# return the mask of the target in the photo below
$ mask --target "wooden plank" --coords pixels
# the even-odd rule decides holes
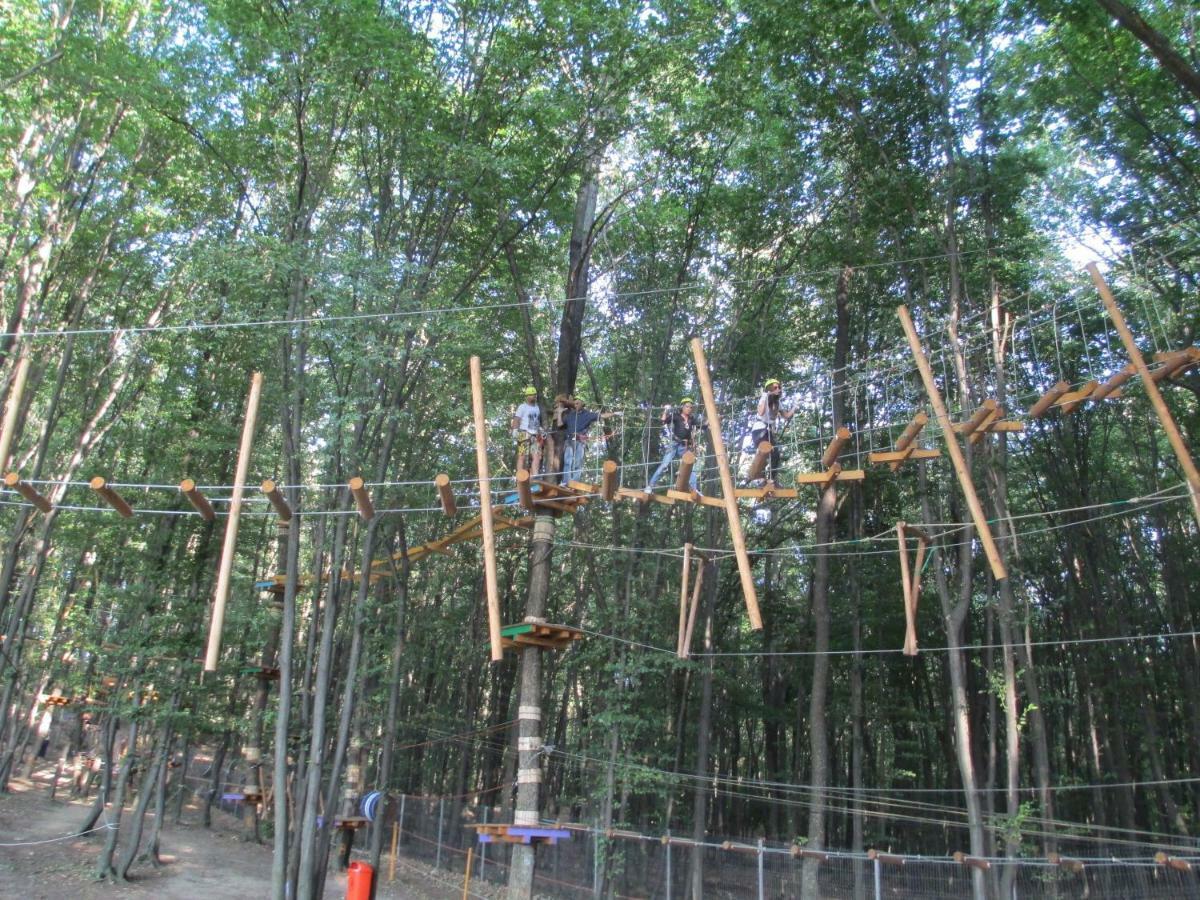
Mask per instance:
[[[491,648],[491,661],[496,662],[504,659],[500,636],[500,606],[495,549],[495,535],[487,451],[487,430],[482,383],[481,362],[479,356],[471,356],[469,363],[476,450],[476,460],[480,494],[480,523],[482,527],[482,543],[488,611],[489,637]]]
[[[247,402],[231,498],[215,592],[204,670],[209,673],[215,671],[218,663],[226,604],[229,592],[245,483],[248,470],[257,415],[263,380],[262,374],[256,371],[252,376]]]
[[[775,488],[741,488],[735,489],[735,496],[741,499],[796,499],[799,495],[797,489]]]
[[[830,483],[830,472],[803,473],[796,473],[795,480],[797,486],[810,484],[823,485]],[[860,481],[865,479],[865,470],[843,470],[837,472],[833,480],[838,481]]]
[[[698,494],[695,499],[698,502],[703,505],[721,508],[726,508],[726,503],[723,498],[714,497],[702,494]]]
[[[1064,380],[1058,382],[1044,393],[1027,412],[1031,418],[1042,418],[1050,409],[1070,388],[1070,383]]]
[[[754,630],[761,630],[763,625],[754,582],[734,490],[734,482],[721,429],[720,418],[716,403],[702,341],[697,337],[691,340],[691,347],[701,388],[714,453],[720,475],[730,533],[734,547],[744,599],[751,625]]]
[[[578,494],[595,494],[599,492],[598,486],[582,482],[571,480],[567,485],[570,489]]]
[[[1188,448],[1157,386],[1108,286],[1095,263],[1088,263],[1087,268],[1110,316],[1142,381],[1147,394],[1158,416],[1187,481],[1194,515],[1200,525],[1200,474]]]
[[[826,449],[822,457],[821,463],[823,467],[827,469],[831,468],[849,440],[851,436],[850,430],[847,427],[843,426],[837,429],[834,437]]]
[[[937,449],[910,448],[904,450],[894,451],[868,452],[868,461],[873,464],[890,464],[895,466],[908,460],[921,461],[941,457],[941,451]]]
[[[633,500],[642,503],[649,502],[651,495],[643,491],[635,490],[628,488],[617,488],[615,496],[622,499]]]
[[[697,494],[687,491],[681,491],[672,488],[666,491],[666,496],[671,499],[676,501],[693,503],[697,502]]]
[[[901,305],[897,311],[938,422],[942,430],[947,449],[994,576],[999,580],[1007,578],[1007,571],[989,528],[986,516],[979,502],[971,475],[955,433],[955,429],[937,387],[929,364],[906,306]]]

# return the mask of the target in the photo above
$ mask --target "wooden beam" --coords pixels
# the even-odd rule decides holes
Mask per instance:
[[[936,385],[932,371],[906,306],[901,305],[897,311],[935,414],[935,418],[942,430],[947,449],[993,573],[997,581],[1007,577],[1007,571],[1002,558],[994,541],[984,513],[977,496],[971,474],[956,436],[954,426]]]
[[[690,490],[690,481],[692,470],[695,464],[696,460],[695,454],[690,451],[685,451],[680,460],[678,472],[675,484],[675,490],[679,492],[684,492]]]
[[[988,871],[991,867],[991,862],[983,858],[970,856],[961,851],[957,851],[952,855],[955,861],[968,867],[978,869],[982,871]]]
[[[849,440],[851,436],[850,431],[846,426],[837,428],[835,435],[826,449],[822,458],[821,463],[824,468],[830,469],[833,465]]]
[[[445,473],[439,473],[435,478],[435,484],[443,511],[447,516],[452,517],[456,514],[457,510],[453,490],[450,481],[449,475]]]
[[[907,460],[921,461],[941,457],[941,451],[936,449],[910,448],[896,451],[868,452],[868,461],[873,464],[890,464],[894,469]]]
[[[736,557],[745,602],[752,628],[760,631],[763,627],[756,591],[734,491],[734,483],[720,424],[720,420],[702,342],[698,337],[691,340],[691,346],[705,407],[710,436],[721,480],[723,497]]]
[[[615,496],[622,499],[631,500],[644,504],[650,501],[652,495],[640,490],[621,487],[616,489]]]
[[[1137,368],[1130,362],[1103,383],[1093,392],[1093,399],[1100,400],[1112,396],[1119,396],[1121,387],[1137,373]]]
[[[694,499],[702,505],[722,508],[726,508],[726,502],[724,498],[698,494]]]
[[[19,474],[15,472],[8,472],[4,477],[5,486],[16,491],[29,502],[35,506],[44,513],[49,513],[53,508],[50,501],[29,484],[22,481]]]
[[[515,477],[516,487],[516,491],[520,505],[527,510],[533,510],[534,498],[531,489],[531,476],[529,471],[520,468]]]
[[[762,478],[763,472],[772,452],[773,448],[772,444],[766,441],[762,441],[757,445],[755,455],[751,463],[748,474],[749,480],[753,481]]]
[[[994,430],[999,423],[999,419],[1003,414],[1003,408],[998,405],[992,409],[974,431],[968,437],[970,444],[978,444],[990,432]]]
[[[16,431],[16,427],[31,364],[31,352],[26,346],[23,353],[18,360],[5,405],[3,419],[0,425],[0,471],[7,467],[10,454]]]
[[[615,461],[610,459],[605,461],[602,468],[601,496],[606,501],[612,502],[616,496],[618,477],[617,479],[618,465]]]
[[[369,521],[374,517],[375,513],[370,495],[365,486],[364,480],[358,476],[354,476],[349,480],[348,484],[357,506],[361,518],[365,521]]]
[[[1156,353],[1153,360],[1160,365],[1151,373],[1156,383],[1173,378],[1200,362],[1190,351],[1195,348],[1188,348],[1184,350],[1164,353]]]
[[[254,372],[251,379],[236,467],[235,475],[213,603],[204,672],[216,671],[219,658],[225,610],[229,592],[245,483],[251,454],[254,433],[263,380],[262,373]]]
[[[489,634],[492,662],[503,661],[503,648],[501,640],[500,606],[495,549],[495,537],[487,453],[487,433],[482,382],[481,363],[479,356],[472,356],[469,363],[475,433],[477,472],[479,481],[480,499],[480,515],[482,530],[486,593],[488,606]]]
[[[770,486],[761,488],[735,488],[735,496],[741,499],[747,498],[754,499],[796,499],[799,495],[797,488],[782,488]]]
[[[923,411],[918,411],[902,433],[895,446],[896,451],[903,451],[912,444],[928,422],[928,415]]]
[[[107,485],[106,480],[100,476],[96,476],[89,481],[90,487],[123,517],[128,518],[132,517],[134,513],[130,506],[117,492]]]
[[[1125,346],[1132,363],[1136,367],[1152,405],[1160,420],[1179,463],[1185,475],[1195,518],[1200,524],[1200,476],[1190,452],[1155,382],[1115,300],[1115,299],[1094,261],[1086,266],[1107,310]]]
[[[180,482],[179,489],[205,521],[214,521],[215,513],[211,504],[201,491],[197,489],[195,481],[189,478],[185,478]]]
[[[693,546],[692,542],[685,542],[682,564],[681,589],[679,604],[679,615],[677,645],[677,656],[683,659],[683,643],[686,629],[687,609],[689,594],[689,573],[691,565],[691,557]]]
[[[1070,383],[1064,380],[1058,382],[1044,393],[1027,412],[1029,416],[1036,419],[1044,416],[1059,399],[1063,395],[1070,389]]]
[[[916,625],[916,611],[914,607],[911,589],[911,578],[905,529],[905,522],[899,521],[896,527],[898,545],[906,629],[903,650],[903,654],[907,656],[917,656]]]
[[[797,486],[813,484],[823,486],[829,484],[831,470],[826,472],[796,473],[795,482]],[[865,479],[865,470],[844,470],[839,467],[832,480],[837,481],[861,481]]]
[[[682,648],[682,654],[681,658],[685,659],[689,658],[693,636],[698,614],[699,601],[703,583],[705,564],[705,560],[702,556],[697,562],[698,566],[695,580],[693,585],[691,599],[689,606],[688,617]]]
[[[1098,381],[1092,380],[1082,385],[1078,390],[1066,393],[1059,400],[1056,405],[1064,415],[1071,414],[1088,399],[1093,396],[1094,391],[1100,386]]]
[[[266,496],[282,522],[289,522],[293,514],[289,504],[278,488],[276,482],[269,478],[261,482],[260,491]]]

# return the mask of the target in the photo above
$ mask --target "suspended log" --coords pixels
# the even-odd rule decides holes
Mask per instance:
[[[1183,350],[1155,354],[1154,361],[1160,365],[1150,372],[1156,383],[1177,377],[1188,369],[1200,364],[1200,348],[1190,347]]]
[[[1047,856],[1047,861],[1051,864],[1059,867],[1076,874],[1081,873],[1085,867],[1082,860],[1061,856],[1060,854],[1051,852]]]
[[[821,463],[824,468],[830,469],[844,448],[851,436],[850,430],[845,426],[837,428],[835,435],[825,451],[822,457]]]
[[[197,489],[195,481],[189,478],[185,478],[180,482],[179,489],[205,521],[214,521],[215,513],[208,499]]]
[[[770,457],[773,450],[772,444],[766,441],[762,441],[757,446],[755,454],[750,467],[748,476],[751,481],[757,480],[762,478],[766,464]]]
[[[1070,388],[1070,383],[1066,381],[1059,381],[1044,393],[1034,405],[1029,409],[1028,414],[1031,418],[1042,418],[1051,408]]]
[[[1064,415],[1071,414],[1087,400],[1092,397],[1094,393],[1100,386],[1098,381],[1092,380],[1082,385],[1079,389],[1064,394],[1056,404]]]
[[[955,430],[936,384],[932,371],[906,306],[902,305],[896,310],[904,331],[943,436],[962,490],[994,576],[998,580],[1007,578],[1007,571],[989,528],[986,516],[978,499],[972,477],[961,448],[955,436]]]
[[[916,622],[919,600],[921,573],[927,548],[929,544],[929,537],[923,532],[902,521],[897,523],[897,531],[902,580],[902,588],[905,610],[906,631],[903,652],[907,656],[917,656]],[[907,542],[909,535],[916,537],[918,544],[915,561],[910,569]]]
[[[918,411],[902,433],[895,446],[895,450],[902,451],[909,447],[915,440],[928,422],[928,415],[923,411]]]
[[[696,461],[696,457],[694,453],[690,451],[685,451],[680,460],[678,472],[674,487],[677,492],[685,492],[689,490],[691,474]]]
[[[370,521],[375,515],[373,504],[369,493],[366,489],[364,480],[360,477],[356,476],[350,479],[348,485],[355,500],[361,518],[365,521]]]
[[[133,517],[133,511],[129,504],[107,484],[105,479],[99,475],[91,479],[89,483],[91,488],[123,517],[128,518]]]
[[[691,555],[693,546],[692,542],[685,542],[681,570],[681,588],[679,604],[679,616],[677,646],[677,656],[683,658],[683,643],[686,629],[687,611],[689,592],[689,576],[691,564]]]
[[[501,641],[500,602],[499,598],[491,490],[487,454],[487,433],[482,382],[481,362],[479,356],[471,356],[469,364],[475,437],[477,471],[480,493],[480,514],[488,611],[489,636],[492,662],[503,660],[503,647]]]
[[[952,855],[955,861],[968,867],[977,869],[983,871],[987,871],[991,868],[991,864],[989,860],[983,858],[970,856],[961,851],[957,851]]]
[[[447,516],[452,517],[456,514],[457,510],[449,475],[445,473],[440,473],[435,478],[435,484],[443,511]]]
[[[688,659],[690,655],[690,649],[696,624],[705,568],[705,561],[702,556],[697,562],[697,570],[689,605],[687,624],[682,645],[680,658]]]
[[[19,474],[15,472],[10,472],[4,475],[4,483],[7,488],[16,490],[27,501],[35,506],[44,513],[49,513],[53,508],[50,501],[29,484],[22,481]]]
[[[26,344],[25,352],[20,356],[9,390],[5,405],[3,419],[0,425],[0,470],[7,466],[11,448],[15,437],[18,418],[31,364],[31,354]]]
[[[754,630],[761,630],[763,625],[748,554],[746,549],[728,456],[721,430],[720,419],[702,341],[698,337],[691,340],[691,347],[702,392],[713,449],[721,479],[722,489],[731,537],[734,547],[744,599],[751,625]]]
[[[604,500],[610,502],[615,498],[617,489],[617,480],[618,464],[613,460],[606,460],[603,465],[602,472],[601,495]]]
[[[531,475],[527,470],[521,469],[516,473],[516,490],[519,502],[522,507],[527,510],[532,510],[534,505],[534,498],[531,489]]]
[[[267,479],[261,483],[261,492],[265,494],[281,521],[288,522],[292,519],[292,511],[288,503],[273,480]]]
[[[1107,284],[1095,263],[1089,263],[1086,267],[1120,336],[1132,363],[1136,368],[1149,398],[1161,423],[1188,483],[1194,517],[1200,524],[1200,474],[1188,448],[1154,380],[1115,300]]]
[[[869,849],[867,853],[867,858],[871,861],[876,861],[884,865],[891,865],[904,866],[906,861],[905,857],[897,855],[881,853],[874,849]]]
[[[998,417],[998,403],[992,399],[987,399],[969,419],[954,426],[956,432],[964,436],[969,436],[978,429],[984,426],[987,421]]]
[[[1154,857],[1157,864],[1170,868],[1177,871],[1188,872],[1192,871],[1192,864],[1187,860],[1173,857],[1162,851],[1158,851]]]

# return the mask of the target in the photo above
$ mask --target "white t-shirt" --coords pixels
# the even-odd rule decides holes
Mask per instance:
[[[531,434],[536,434],[539,430],[541,418],[541,408],[536,404],[522,403],[515,411],[514,416],[518,421],[518,430]]]
[[[769,392],[764,392],[752,418],[752,424],[759,424],[772,427],[782,419],[782,414],[785,411],[781,400],[778,406],[772,409],[770,402],[771,396]],[[761,416],[757,410],[762,408],[765,412]]]

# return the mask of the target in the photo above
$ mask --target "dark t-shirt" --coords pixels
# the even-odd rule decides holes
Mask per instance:
[[[568,436],[581,435],[585,434],[592,424],[599,419],[599,413],[586,410],[577,411],[571,408],[564,414],[563,419],[565,431]]]
[[[695,414],[686,419],[679,411],[672,411],[667,421],[673,440],[679,443],[691,443],[695,432],[699,425],[699,417]]]

